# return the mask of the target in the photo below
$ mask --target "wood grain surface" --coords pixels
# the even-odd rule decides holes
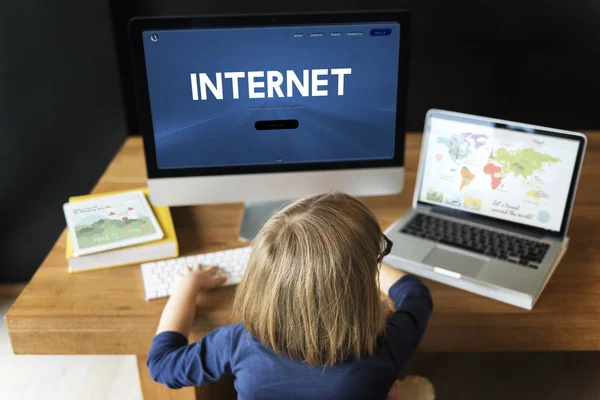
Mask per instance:
[[[598,246],[600,235],[600,198],[597,184],[600,180],[600,133],[591,133],[570,230],[571,241],[569,250],[532,311],[524,310],[434,282],[426,281],[434,297],[435,309],[420,350],[432,352],[537,351],[600,350],[600,251]],[[140,269],[137,265],[69,275],[65,258],[65,231],[6,316],[6,320],[14,352],[18,354],[137,354],[141,363],[147,353],[166,299],[145,302]],[[172,208],[182,255],[221,250],[244,245],[237,237],[243,210],[242,203]],[[134,137],[127,140],[94,189],[95,193],[140,187],[147,183],[141,138]],[[406,138],[405,187],[400,195],[362,198],[374,210],[384,229],[410,208],[416,175],[421,136],[413,133]],[[198,299],[197,314],[191,340],[196,340],[212,329],[232,322],[231,305],[234,288],[228,287],[201,294]]]

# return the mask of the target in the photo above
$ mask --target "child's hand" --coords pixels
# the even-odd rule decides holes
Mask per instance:
[[[185,267],[183,271],[178,273],[173,284],[173,294],[187,290],[191,290],[195,293],[203,289],[211,289],[220,286],[226,282],[227,278],[226,276],[218,275],[219,268],[215,266],[208,268],[204,268],[200,265],[192,267]]]

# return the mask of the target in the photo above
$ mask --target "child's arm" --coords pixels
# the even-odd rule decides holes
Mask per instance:
[[[232,344],[231,329],[224,327],[211,331],[200,341],[192,344],[188,344],[188,338],[194,317],[196,306],[196,296],[199,290],[212,288],[222,285],[227,278],[217,276],[218,268],[214,267],[210,269],[187,268],[174,284],[173,292],[162,314],[158,329],[149,352],[147,365],[151,377],[156,381],[162,383],[171,388],[179,388],[187,386],[197,386],[220,379],[220,377],[231,373],[230,360],[228,349]]]
[[[177,279],[173,286],[173,292],[164,309],[158,327],[157,334],[168,331],[181,333],[183,336],[188,337],[190,332],[195,313],[196,305],[196,297],[200,289],[210,289],[221,285],[226,281],[226,277],[220,277],[215,274],[218,272],[218,267],[213,267],[205,270],[198,268],[191,269],[187,267],[182,274]]]
[[[392,316],[388,319],[385,330],[385,341],[396,366],[399,372],[415,351],[426,329],[433,307],[432,299],[428,288],[416,277],[387,266],[382,265],[380,272],[380,284],[381,290],[386,292],[394,303],[395,310]]]

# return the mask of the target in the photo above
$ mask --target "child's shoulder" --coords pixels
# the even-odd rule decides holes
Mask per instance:
[[[246,329],[242,323],[238,323],[236,324],[228,325],[219,327],[214,329],[211,333],[218,336],[228,336],[232,342],[234,342],[243,339],[246,335],[250,336]]]
[[[241,322],[234,324],[226,325],[215,328],[212,332],[226,333],[231,334],[240,334],[247,331],[246,330],[244,326]]]
[[[247,333],[247,331],[244,325],[240,322],[240,323],[224,326],[222,328],[227,330],[231,332],[232,335],[242,335]]]
[[[228,348],[231,352],[231,356],[239,361],[244,358],[249,354],[253,354],[257,351],[264,351],[264,346],[250,334],[242,323],[229,325],[220,327],[213,330],[210,334],[219,338],[215,340],[220,343],[221,346]]]

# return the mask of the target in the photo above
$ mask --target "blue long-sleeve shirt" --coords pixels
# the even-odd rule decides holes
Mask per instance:
[[[210,332],[198,342],[189,345],[186,337],[176,332],[164,332],[157,335],[153,340],[147,364],[151,378],[172,388],[197,386],[215,381],[227,375],[234,375],[238,399],[385,399],[390,388],[401,369],[413,354],[426,328],[433,306],[429,291],[415,276],[407,275],[400,279],[390,288],[389,295],[394,303],[396,311],[385,327],[385,334],[378,338],[374,355],[361,357],[359,361],[338,363],[330,367],[313,368],[303,362],[280,357],[249,334],[242,323],[218,328]]]

